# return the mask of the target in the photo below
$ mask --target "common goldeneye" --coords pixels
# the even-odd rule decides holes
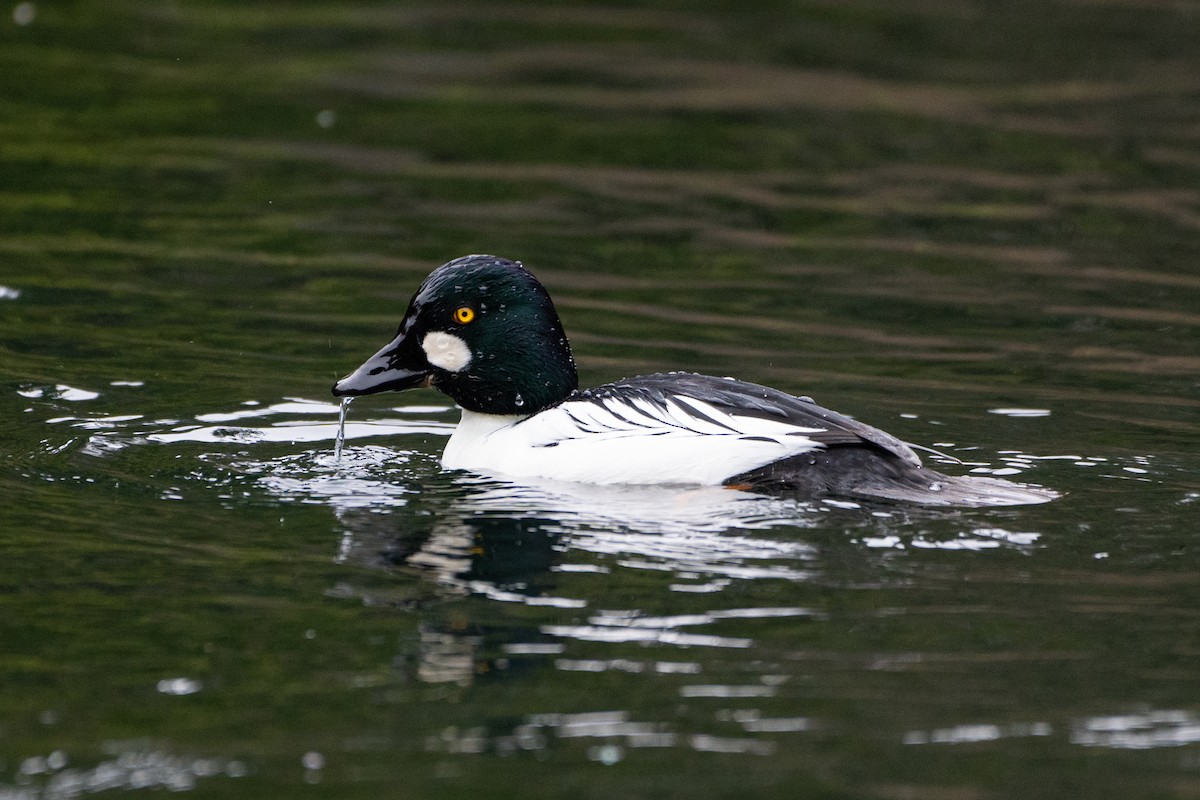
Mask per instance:
[[[420,387],[435,387],[462,407],[462,418],[442,453],[442,467],[488,474],[602,484],[693,484],[796,491],[805,495],[880,498],[941,505],[1006,505],[1043,502],[1058,496],[1050,491],[991,478],[946,476],[925,467],[912,448],[889,434],[819,406],[810,399],[734,379],[682,373],[642,375],[580,392],[575,363],[561,322],[545,287],[519,263],[490,255],[468,255],[433,270],[412,299],[394,339],[332,388],[341,397]]]

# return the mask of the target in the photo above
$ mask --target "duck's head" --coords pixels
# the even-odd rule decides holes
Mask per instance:
[[[482,413],[530,415],[561,401],[577,388],[577,372],[563,328],[547,291],[520,263],[489,255],[468,255],[449,262],[431,272],[412,299],[395,338],[352,373],[338,381],[332,389],[334,396],[353,396],[425,386],[438,388],[465,409]]]

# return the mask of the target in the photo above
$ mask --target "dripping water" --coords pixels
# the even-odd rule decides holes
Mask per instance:
[[[354,397],[346,396],[341,399],[338,426],[335,444],[335,461],[340,461],[340,459],[345,439],[345,425],[348,414],[348,409]]]

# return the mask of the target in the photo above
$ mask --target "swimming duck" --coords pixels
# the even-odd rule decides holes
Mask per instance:
[[[1047,490],[990,478],[945,476],[924,466],[913,448],[889,434],[817,405],[812,399],[729,378],[675,372],[634,377],[581,391],[567,336],[547,290],[521,263],[490,255],[468,255],[435,268],[412,298],[394,339],[333,387],[334,396],[345,397],[431,386],[452,398],[462,409],[461,420],[444,449],[442,467],[502,476],[606,484],[697,484],[761,490],[787,490],[814,497],[878,498],[938,505],[1007,505],[1044,502],[1058,495]]]

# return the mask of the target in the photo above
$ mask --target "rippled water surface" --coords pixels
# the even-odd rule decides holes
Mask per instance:
[[[669,797],[958,798],[1193,797],[1200,795],[1200,447],[1200,57],[1200,11],[1190,2],[847,3],[649,5],[20,2],[0,17],[0,781],[0,799],[182,792],[210,797]],[[554,294],[587,384],[669,368],[736,376],[801,394],[930,449],[938,469],[1031,481],[1065,493],[1046,506],[953,510],[763,496],[720,489],[518,484],[440,470],[436,459],[458,413],[433,391],[362,398],[350,409],[344,452],[334,457],[339,408],[328,388],[387,340],[421,277],[444,260],[475,251],[523,259]]]

